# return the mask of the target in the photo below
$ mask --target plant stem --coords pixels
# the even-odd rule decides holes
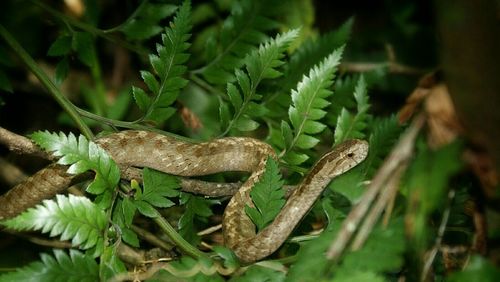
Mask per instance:
[[[77,125],[83,135],[84,135],[89,139],[93,139],[93,134],[89,127],[85,124],[83,120],[77,112],[74,105],[63,95],[59,89],[43,70],[38,66],[34,60],[22,47],[12,36],[4,27],[4,26],[0,24],[0,35],[7,43],[17,54],[21,59],[40,81],[47,89],[52,96],[57,102],[69,115]]]
[[[192,257],[196,259],[204,258],[208,259],[207,255],[196,248],[188,242],[178,233],[176,231],[168,222],[165,218],[163,218],[158,212],[158,216],[153,219],[158,225],[166,234],[183,252]]]
[[[144,49],[134,45],[110,35],[106,32],[91,25],[77,20],[73,18],[63,14],[56,10],[46,5],[40,1],[32,1],[32,2],[62,21],[94,35],[99,36],[112,42],[120,45],[128,49],[141,55],[147,55],[147,53]]]
[[[152,131],[167,136],[186,142],[191,143],[198,143],[199,141],[183,136],[168,132],[158,129],[140,124],[135,122],[131,122],[116,120],[104,117],[87,111],[80,108],[76,107],[77,112],[82,116],[114,127],[126,128],[131,129]]]

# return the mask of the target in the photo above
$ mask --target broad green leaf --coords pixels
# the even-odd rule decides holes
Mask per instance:
[[[97,59],[96,50],[95,51],[94,40],[91,34],[84,32],[75,32],[73,36],[72,47],[76,52],[80,61],[89,67],[92,67],[96,63]]]
[[[66,55],[71,51],[72,47],[72,37],[68,35],[62,35],[55,40],[49,48],[49,49],[47,53],[48,56],[62,56]]]

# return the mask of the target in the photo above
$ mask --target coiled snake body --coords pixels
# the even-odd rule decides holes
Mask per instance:
[[[186,143],[173,138],[151,132],[130,130],[109,135],[95,141],[105,149],[116,162],[122,166],[147,167],[171,174],[182,176],[198,176],[227,171],[240,171],[252,173],[229,202],[224,212],[222,224],[225,244],[234,251],[241,261],[246,263],[256,261],[269,255],[279,248],[332,179],[350,169],[365,159],[368,151],[367,141],[349,140],[339,145],[320,159],[291,195],[282,210],[270,225],[255,235],[254,225],[245,213],[245,205],[252,205],[249,192],[264,172],[267,157],[277,158],[274,150],[267,144],[255,139],[239,137],[229,137],[203,143]],[[76,177],[65,172],[66,167],[58,165],[50,165],[16,186],[0,198],[0,219],[10,218],[39,203],[42,199],[49,198],[65,189],[73,182],[77,181]]]

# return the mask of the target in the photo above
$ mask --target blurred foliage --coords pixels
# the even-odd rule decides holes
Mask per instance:
[[[105,153],[83,137],[77,140],[74,135],[39,133],[33,135],[36,142],[64,157],[59,161],[71,165],[70,172],[78,173],[90,169],[97,173],[89,192],[103,197],[91,201],[61,196],[2,224],[15,229],[35,229],[72,242],[86,252],[72,249],[68,252],[35,245],[6,234],[0,234],[0,281],[54,280],[66,278],[85,281],[106,280],[134,269],[134,265],[124,264],[117,255],[118,242],[125,243],[145,251],[152,247],[133,225],[139,225],[162,241],[168,236],[177,246],[173,262],[162,263],[162,270],[147,278],[154,281],[385,281],[429,279],[455,281],[497,281],[500,277],[497,260],[472,251],[478,232],[477,216],[483,209],[478,182],[465,168],[460,159],[466,144],[460,140],[439,149],[431,149],[420,135],[415,154],[400,184],[388,222],[377,222],[364,245],[355,251],[348,250],[335,262],[324,255],[351,209],[365,193],[367,185],[405,129],[399,122],[396,113],[421,76],[438,65],[436,36],[431,1],[353,1],[340,4],[333,1],[293,0],[279,1],[223,0],[201,1],[73,1],[77,7],[61,1],[23,1],[0,2],[0,23],[36,61],[33,67],[4,41],[0,41],[0,126],[25,134],[38,130],[76,131],[75,119],[61,109],[47,94],[46,85],[32,76],[27,69],[38,68],[52,79],[88,127],[97,133],[126,129],[146,129],[160,131],[184,140],[199,141],[225,136],[249,136],[266,141],[278,151],[279,163],[269,159],[265,175],[252,192],[254,207],[247,206],[247,212],[260,230],[273,220],[284,202],[282,185],[296,184],[324,152],[345,140],[353,138],[367,139],[371,145],[369,155],[362,164],[332,181],[323,195],[281,248],[265,261],[241,266],[232,252],[222,246],[220,232],[208,235],[198,232],[220,223],[222,211],[227,198],[212,199],[178,191],[179,179],[145,168],[143,183],[121,181],[117,192],[111,192],[118,179],[116,166]],[[1,155],[32,172],[41,167],[28,159],[29,164],[0,148]],[[223,173],[202,178],[213,182],[233,182],[242,179],[239,173]],[[500,226],[494,226],[484,235],[495,242],[500,236]],[[84,210],[89,220],[80,222],[73,212]],[[463,249],[462,258],[450,259],[450,250]],[[36,216],[47,212],[49,221],[43,222]],[[393,64],[404,66],[403,71],[394,71]],[[169,231],[164,230],[165,222],[174,224]],[[53,218],[64,218],[56,225]]]

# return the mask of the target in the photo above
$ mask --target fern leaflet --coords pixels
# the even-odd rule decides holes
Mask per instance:
[[[42,132],[40,131],[32,134],[31,137],[39,146],[48,151],[53,152],[53,156],[61,156],[57,163],[64,165],[70,165],[67,172],[71,174],[79,174],[91,170],[95,172],[95,178],[89,185],[85,191],[99,196],[96,201],[103,207],[108,207],[111,202],[111,195],[113,190],[120,180],[120,170],[112,158],[108,155],[106,151],[93,142],[87,140],[84,136],[80,135],[78,139],[71,133],[67,136],[63,133],[50,133],[47,131]]]
[[[70,281],[75,282],[86,281],[90,282],[99,281],[99,277],[98,266],[95,260],[91,256],[86,256],[80,252],[75,250],[69,250],[69,257],[64,251],[60,250],[54,249],[54,257],[47,254],[41,254],[41,261],[34,262],[24,267],[17,269],[17,271],[4,274],[0,276],[0,282],[25,281],[42,282],[65,281]]]
[[[292,30],[282,34],[279,34],[274,38],[262,44],[259,48],[248,55],[245,60],[245,69],[236,69],[235,74],[236,80],[239,87],[232,83],[227,83],[227,94],[234,110],[232,117],[226,104],[221,102],[221,124],[227,128],[222,135],[226,134],[234,127],[241,131],[250,131],[256,129],[259,124],[252,119],[265,111],[262,106],[255,103],[261,99],[260,95],[256,94],[257,87],[262,80],[279,77],[282,74],[276,69],[284,63],[281,59],[284,55],[286,49],[298,35],[298,30]]]
[[[100,254],[104,245],[104,240],[102,236],[106,227],[106,216],[103,210],[86,198],[74,196],[70,194],[69,196],[57,195],[55,200],[46,200],[42,203],[13,218],[2,222],[1,224],[11,229],[20,231],[25,230],[41,230],[42,233],[50,233],[51,237],[60,235],[61,240],[71,240],[73,246],[77,246],[81,249],[88,249],[96,246],[96,255]]]
[[[344,108],[342,109],[337,121],[337,125],[334,136],[335,144],[338,144],[348,139],[355,138],[364,138],[366,133],[362,132],[367,128],[368,116],[367,112],[369,108],[369,104],[365,80],[363,76],[361,76],[358,81],[356,85],[354,93],[354,97],[356,101],[357,107],[357,112],[354,116],[348,112],[348,110]]]
[[[293,165],[298,165],[308,159],[307,154],[292,152],[296,147],[300,149],[311,149],[320,141],[311,135],[321,133],[327,126],[318,121],[327,114],[323,109],[330,103],[326,100],[333,92],[329,89],[333,82],[335,72],[339,63],[343,50],[343,46],[328,56],[318,65],[312,68],[308,75],[304,75],[302,81],[298,83],[297,90],[292,90],[292,104],[289,109],[289,116],[293,130],[289,125],[282,123],[282,134],[285,146],[284,156],[284,160]]]
[[[200,239],[197,234],[197,230],[195,222],[206,222],[208,218],[213,215],[211,205],[217,204],[221,203],[217,200],[209,200],[202,197],[193,195],[188,193],[180,193],[180,203],[184,205],[186,209],[185,211],[179,220],[179,232],[184,239],[193,244],[199,243]]]
[[[220,37],[217,44],[207,44],[205,53],[213,59],[207,66],[193,72],[201,72],[206,80],[215,84],[223,85],[230,81],[234,81],[234,68],[240,68],[244,63],[245,57],[260,44],[265,41],[268,37],[265,32],[278,28],[279,24],[270,18],[274,10],[279,10],[276,6],[283,4],[278,1],[272,1],[250,0],[244,0],[242,1],[235,1],[231,9],[231,15],[225,20],[219,33]],[[215,39],[210,41],[215,43]],[[215,52],[219,55],[214,56]]]
[[[278,214],[285,203],[284,197],[285,193],[284,189],[282,189],[284,182],[281,178],[277,162],[273,158],[268,158],[266,164],[266,169],[261,178],[254,186],[250,194],[255,207],[246,206],[244,210],[257,227],[257,230],[261,230],[269,224],[276,216]]]
[[[174,202],[173,202],[167,198],[175,197],[179,195],[178,188],[180,187],[177,178],[173,176],[147,168],[143,169],[143,181],[144,183],[142,192],[140,188],[135,191],[137,191],[134,197],[133,204],[142,214],[151,217],[156,217],[158,214],[154,207],[164,208],[169,207],[174,205]]]
[[[144,116],[138,121],[152,121],[158,124],[163,122],[173,115],[175,108],[171,107],[172,103],[176,100],[181,89],[186,85],[188,81],[182,77],[188,68],[183,64],[189,59],[189,54],[185,53],[190,45],[187,41],[191,36],[189,33],[191,29],[190,16],[190,2],[186,1],[178,10],[173,20],[162,35],[162,41],[163,45],[157,44],[157,51],[158,55],[150,55],[149,59],[158,79],[149,71],[141,71],[141,76],[149,89],[154,96],[149,97],[143,89],[136,87],[131,88],[138,107],[144,112]]]

